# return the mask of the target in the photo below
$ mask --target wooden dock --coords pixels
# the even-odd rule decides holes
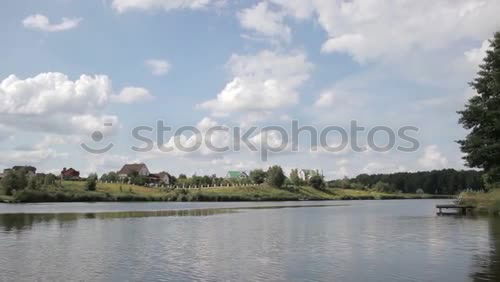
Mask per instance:
[[[465,215],[473,209],[476,207],[469,205],[444,204],[446,205],[436,205],[436,207],[438,210],[438,215],[454,214],[454,215],[458,214]],[[457,211],[454,213],[446,213],[442,211],[444,209],[453,209]]]

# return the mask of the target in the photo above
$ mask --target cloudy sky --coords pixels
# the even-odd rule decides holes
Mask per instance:
[[[458,125],[456,112],[473,93],[467,84],[474,76],[488,46],[487,39],[500,29],[500,0],[424,0],[418,1],[342,0],[271,0],[249,1],[212,0],[117,0],[87,1],[65,0],[21,0],[4,2],[0,11],[0,55],[0,169],[15,165],[33,164],[41,171],[59,172],[62,167],[74,167],[84,173],[117,170],[125,162],[146,162],[152,171],[166,170],[172,173],[223,174],[229,169],[245,170],[279,164],[286,168],[320,168],[329,179],[366,173],[425,170],[449,167],[463,169],[460,150],[454,141],[464,137],[465,131]],[[371,150],[356,153],[350,148],[334,153],[323,150],[312,151],[304,136],[297,152],[286,151],[271,156],[263,163],[258,152],[237,152],[215,153],[204,147],[195,152],[163,152],[157,148],[143,153],[132,151],[130,146],[141,146],[141,142],[132,138],[131,131],[136,126],[155,126],[158,119],[175,128],[186,125],[196,126],[201,132],[215,125],[248,127],[277,125],[289,127],[292,120],[321,129],[331,125],[347,128],[352,120],[364,127],[387,126],[396,130],[403,126],[416,126],[419,130],[410,134],[421,143],[417,151],[411,153],[394,150],[382,153]],[[79,146],[83,142],[94,148],[101,148],[110,143],[115,144],[108,153],[97,155],[86,152]],[[213,138],[216,144],[227,144],[228,136],[218,135]],[[176,137],[188,143],[192,136],[187,133]],[[103,134],[102,140],[90,138],[95,130]],[[165,134],[166,142],[173,142],[172,134]],[[375,138],[383,145],[384,135]],[[361,146],[366,138],[360,133]]]

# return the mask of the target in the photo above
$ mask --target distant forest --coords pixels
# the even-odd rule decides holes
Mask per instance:
[[[438,170],[418,172],[404,172],[388,174],[375,174],[371,175],[365,174],[361,174],[354,178],[341,180],[336,180],[329,182],[329,186],[338,187],[343,186],[347,188],[373,188],[378,186],[382,183],[386,186],[390,187],[390,190],[399,191],[406,193],[416,193],[421,189],[424,193],[435,194],[445,194],[449,195],[458,193],[461,191],[469,189],[474,190],[484,190],[483,171],[467,170],[462,170],[458,171],[453,169],[445,169],[443,170]]]

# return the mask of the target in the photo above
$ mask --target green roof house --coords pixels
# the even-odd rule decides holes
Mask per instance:
[[[248,174],[246,172],[242,171],[228,171],[227,175],[226,176],[227,179],[244,179],[248,178]]]

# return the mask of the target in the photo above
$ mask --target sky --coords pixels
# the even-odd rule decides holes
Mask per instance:
[[[287,171],[293,168],[318,169],[329,179],[355,176],[361,173],[383,173],[451,168],[465,169],[457,141],[468,133],[458,124],[458,112],[475,92],[467,85],[475,76],[489,46],[488,41],[500,27],[500,0],[392,1],[384,0],[278,0],[240,1],[218,0],[113,0],[91,1],[63,0],[21,0],[3,2],[0,15],[0,170],[15,165],[34,165],[41,172],[60,172],[63,167],[72,167],[86,174],[119,170],[124,163],[145,162],[152,172],[167,171],[173,174],[217,174],[223,176],[229,170],[249,170],[279,164]],[[174,129],[192,125],[203,135],[213,126],[237,127],[244,131],[252,127],[280,126],[289,129],[293,120],[320,130],[333,126],[343,127],[350,135],[352,120],[366,129],[357,136],[364,152],[358,152],[350,146],[335,152],[317,148],[309,140],[307,131],[301,132],[297,151],[287,147],[263,160],[262,150],[254,152],[244,148],[239,151],[215,152],[204,145],[192,152],[177,150],[166,152],[158,148],[157,131],[140,133],[155,141],[150,151],[138,152],[131,147],[142,147],[146,144],[132,136],[133,129],[142,126],[155,127],[159,120]],[[407,134],[419,143],[413,152],[398,150],[406,141],[398,137],[393,149],[379,152],[368,145],[369,130],[381,126],[390,128],[395,132],[404,127],[418,128]],[[190,132],[170,133],[164,135],[165,144],[191,144],[197,135]],[[266,134],[259,132],[249,137],[258,146],[263,140],[280,145],[284,138],[270,129]],[[231,134],[218,132],[209,139],[219,147],[231,144]],[[110,151],[99,154],[90,153],[82,148],[82,143],[96,149],[112,144]],[[372,136],[380,147],[389,142],[386,133],[379,131]],[[332,146],[339,142],[340,134],[331,133],[324,138]]]

